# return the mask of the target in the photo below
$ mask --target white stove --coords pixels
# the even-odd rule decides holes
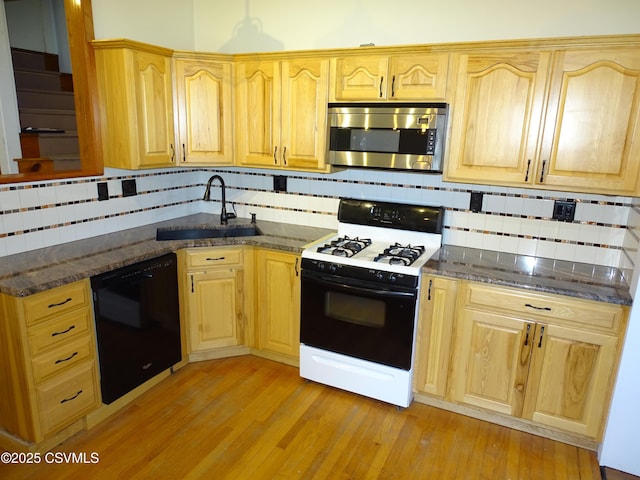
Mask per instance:
[[[305,378],[405,407],[409,405],[413,397],[412,391],[413,355],[418,309],[420,268],[441,247],[441,233],[444,211],[443,207],[431,207],[364,200],[342,199],[338,213],[338,232],[307,246],[302,254],[300,375]]]

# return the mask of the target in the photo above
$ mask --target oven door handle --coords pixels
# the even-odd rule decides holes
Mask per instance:
[[[317,283],[330,288],[337,288],[348,291],[389,298],[416,298],[418,293],[414,290],[410,291],[404,290],[391,290],[361,286],[361,284],[354,284],[340,277],[324,275],[322,274],[311,274],[307,273],[303,270],[302,272],[303,278],[306,277]]]

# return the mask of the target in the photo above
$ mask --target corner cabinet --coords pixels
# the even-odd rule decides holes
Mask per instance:
[[[100,131],[102,139],[104,166],[127,169],[140,169],[173,166],[175,162],[174,119],[173,112],[173,94],[171,60],[172,51],[163,48],[127,40],[106,40],[91,42],[95,52],[98,95],[100,103]]]
[[[533,424],[597,441],[601,439],[618,361],[620,345],[628,313],[626,307],[604,303],[530,292],[469,282],[461,286],[455,331],[449,399],[455,402],[527,420]]]
[[[208,54],[174,53],[176,134],[178,149],[177,164],[198,166],[213,165],[233,165],[232,106],[232,63]]]
[[[179,275],[181,308],[186,328],[187,349],[190,361],[195,361],[248,353],[248,348],[244,347],[247,322],[244,306],[245,302],[245,289],[244,252],[242,248],[195,248],[178,251],[180,268]]]
[[[329,70],[329,60],[305,58],[282,61],[241,59],[236,64],[236,111],[237,117],[235,143],[236,143],[237,165],[269,168],[317,171],[329,171],[326,161],[327,141],[327,113]]]
[[[546,50],[495,50],[490,53],[454,53],[455,78],[449,151],[444,177],[445,181],[480,183],[595,193],[640,195],[640,127],[640,50],[637,45],[619,46],[593,46],[587,47],[550,48]]]
[[[84,428],[82,418],[101,404],[94,325],[89,280],[84,280],[22,298],[0,295],[0,383],[3,387],[0,391],[0,447],[7,449],[26,448],[35,443],[53,441],[52,446],[69,437]]]
[[[300,337],[300,255],[263,249],[259,249],[256,253],[257,290],[256,303],[258,353],[296,366],[299,357]]]
[[[366,55],[344,56],[332,59],[330,101],[376,101],[395,100],[399,101],[414,100],[444,100],[447,92],[449,53],[418,53],[391,55]]]

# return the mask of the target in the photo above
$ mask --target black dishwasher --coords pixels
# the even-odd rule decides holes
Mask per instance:
[[[154,376],[181,361],[181,350],[176,255],[172,253],[163,256],[117,269],[91,278],[95,316],[103,403],[109,404]]]

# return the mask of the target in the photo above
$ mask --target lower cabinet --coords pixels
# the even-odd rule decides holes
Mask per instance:
[[[418,336],[417,392],[439,397],[452,404],[466,406],[521,419],[527,424],[598,442],[602,435],[612,389],[628,312],[626,307],[598,302],[463,281],[459,282],[457,289],[447,284],[448,280],[424,278],[423,283],[423,301]],[[457,295],[454,309],[451,297]]]
[[[284,356],[283,360],[294,364],[299,357],[300,307],[300,255],[277,251],[261,249],[256,252],[257,291],[256,304],[258,350],[264,353],[271,353]]]
[[[415,389],[419,392],[425,393],[441,398],[445,395],[448,377],[453,327],[455,319],[455,306],[458,284],[457,280],[450,280],[439,277],[426,277],[421,278],[420,309],[417,336],[419,340],[417,344],[417,364],[415,380]]]
[[[0,448],[11,448],[18,445],[22,448],[57,437],[55,444],[83,428],[80,421],[84,416],[98,407],[101,402],[94,327],[92,311],[89,280],[83,280],[29,296],[19,298],[0,294],[0,403],[0,426],[3,431],[0,437]]]
[[[245,331],[248,323],[245,313],[245,281],[244,252],[242,248],[224,248],[195,248],[180,251],[180,284],[181,306],[186,323],[187,350],[192,361],[215,357],[205,355],[223,347],[243,346],[245,342]],[[248,352],[241,350],[237,354]]]

